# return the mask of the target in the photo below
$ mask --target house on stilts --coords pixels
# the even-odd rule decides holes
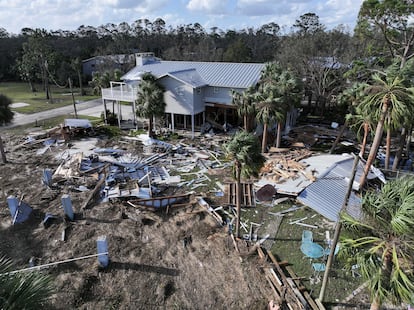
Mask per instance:
[[[206,123],[214,126],[224,126],[224,124],[238,125],[236,106],[232,102],[232,91],[241,92],[258,82],[265,64],[261,63],[237,63],[215,62],[171,61],[166,61],[155,57],[153,53],[135,53],[136,66],[131,70],[121,77],[122,82],[110,82],[110,88],[102,89],[102,98],[105,114],[107,110],[107,104],[113,102],[130,102],[134,112],[140,80],[143,74],[149,72],[155,76],[157,80],[165,89],[164,98],[166,105],[165,114],[166,126],[173,131],[177,129],[191,129],[192,136],[196,130],[201,130]],[[118,124],[120,122],[118,112]]]

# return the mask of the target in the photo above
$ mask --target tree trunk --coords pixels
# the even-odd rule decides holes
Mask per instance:
[[[74,113],[76,120],[78,117],[77,112],[76,103],[73,92],[72,83],[71,78],[68,78],[68,81],[71,93],[73,104],[74,109]]]
[[[267,124],[266,122],[263,126],[263,130],[262,145],[262,153],[266,153],[267,141]]]
[[[33,94],[36,90],[34,86],[32,81],[31,80],[30,78],[28,82],[29,84],[30,90]]]
[[[361,148],[359,155],[362,159],[363,159],[365,155],[365,151],[366,147],[368,134],[369,130],[369,125],[366,123],[364,123],[364,134],[362,143]]]
[[[240,236],[240,224],[241,204],[241,165],[239,161],[236,161],[235,165],[236,165],[236,211],[237,216],[236,221],[236,237],[239,238]]]
[[[152,131],[153,125],[153,118],[151,115],[149,118],[148,134],[148,136],[151,138],[153,138],[153,129]]]
[[[82,79],[81,71],[79,70],[77,71],[79,83],[80,93],[80,95],[83,96],[84,94]]]
[[[392,167],[392,171],[394,172],[398,169],[399,163],[401,160],[402,155],[404,147],[407,137],[407,129],[404,127],[403,126],[400,136],[399,145],[397,151],[395,155],[394,161]]]
[[[386,171],[387,170],[389,169],[390,158],[391,148],[391,128],[389,127],[387,128],[386,143],[386,152],[385,163],[384,167]]]
[[[388,102],[384,102],[383,104],[382,111],[379,121],[377,125],[375,134],[371,147],[367,161],[360,179],[360,188],[362,188],[365,184],[367,176],[370,170],[370,168],[374,161],[377,154],[378,149],[382,139],[383,129],[385,120],[388,110]]]
[[[7,161],[4,149],[3,141],[0,135],[0,150],[2,161],[3,164],[7,163]]]
[[[282,127],[282,123],[279,121],[277,124],[277,132],[276,147],[279,148],[281,143],[281,135]]]
[[[246,113],[244,116],[244,128],[247,133],[248,131],[248,117]]]

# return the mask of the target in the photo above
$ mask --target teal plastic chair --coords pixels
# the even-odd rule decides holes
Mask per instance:
[[[312,231],[306,230],[304,230],[302,234],[302,243],[311,242],[313,242],[313,235]]]

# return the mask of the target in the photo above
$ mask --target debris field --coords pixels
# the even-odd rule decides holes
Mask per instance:
[[[319,309],[289,268],[278,262],[269,251],[260,246],[269,242],[269,234],[255,235],[255,228],[261,224],[241,222],[243,239],[235,239],[231,229],[235,219],[235,188],[230,175],[231,163],[219,159],[223,156],[222,146],[230,136],[206,135],[199,139],[182,138],[169,143],[149,138],[145,135],[108,138],[88,126],[66,130],[59,128],[21,135],[1,134],[6,146],[8,163],[0,166],[0,186],[2,198],[0,202],[0,246],[2,253],[14,261],[18,270],[28,267],[37,268],[53,276],[56,290],[50,302],[55,309],[77,308],[157,309],[265,309],[270,302],[283,303],[285,309]],[[316,178],[298,161],[313,154],[300,143],[296,143],[289,149],[272,150],[262,171],[263,179],[278,183],[301,174],[311,181]],[[254,207],[256,201],[273,199],[276,191],[268,186],[256,192],[253,184],[248,182],[243,185],[243,207]],[[97,240],[106,240],[107,252],[97,250]],[[288,199],[282,196],[275,203]]]

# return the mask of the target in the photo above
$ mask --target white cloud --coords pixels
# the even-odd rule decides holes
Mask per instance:
[[[128,22],[130,24],[139,18],[147,18],[152,21],[159,17],[164,19],[168,25],[188,24],[197,22],[203,25],[207,30],[214,26],[224,29],[241,29],[251,27],[257,27],[273,21],[283,27],[290,27],[303,14],[310,12],[315,13],[320,17],[320,21],[330,29],[340,24],[349,24],[354,26],[360,6],[363,0],[211,0],[69,0],[0,0],[0,26],[12,33],[19,33],[22,28],[43,28],[49,30],[75,30],[81,25],[90,25],[96,27],[110,23]]]
[[[226,12],[226,8],[227,2],[226,0],[190,0],[186,7],[187,7],[188,10],[193,11],[197,11],[204,12],[208,14],[214,14],[218,15],[222,14]]]

